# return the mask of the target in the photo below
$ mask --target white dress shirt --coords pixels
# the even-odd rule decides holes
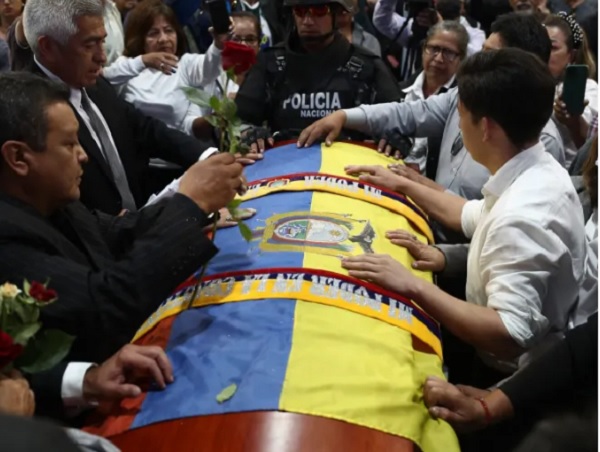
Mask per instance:
[[[425,137],[415,137],[413,147],[408,155],[404,160],[405,162],[418,165],[419,170],[422,174],[425,172],[428,152],[428,139]],[[411,86],[402,90],[406,95],[403,101],[408,102],[422,100],[426,99],[423,88],[425,78],[423,70]],[[446,91],[451,88],[455,80],[455,76],[452,76],[448,82],[431,95],[436,95],[443,89]]]
[[[577,298],[585,260],[585,235],[582,208],[567,171],[544,151],[544,146],[540,142],[533,147],[523,151],[506,163],[491,177],[482,189],[484,199],[468,201],[462,210],[462,228],[465,235],[472,238],[467,263],[466,298],[468,302],[496,310],[509,333],[516,343],[528,351],[519,359],[521,365],[537,354],[554,339],[558,339],[567,327],[569,314]],[[515,370],[517,364],[500,361],[492,355],[482,353],[482,357],[489,365],[508,372]]]
[[[82,97],[82,90],[70,87],[70,102],[79,115],[84,121],[85,125],[96,144],[101,151],[104,152],[101,142],[97,134],[91,125],[89,117],[87,113],[84,109],[81,103]],[[110,129],[98,107],[97,107],[90,98],[90,105],[95,111],[102,122],[115,149],[118,149],[115,144]],[[55,75],[46,68],[34,57],[35,62],[46,75],[49,79],[63,83],[64,83],[59,77]],[[119,155],[117,151],[116,158],[118,161],[122,165]]]
[[[121,96],[145,114],[160,120],[170,127],[192,135],[193,120],[204,115],[199,106],[189,101],[181,88],[188,87],[200,88],[215,81],[221,72],[221,52],[212,44],[205,55],[193,54],[184,54],[179,60],[176,73],[167,75],[158,70],[145,67],[141,55],[135,58],[121,57],[110,66],[105,68],[103,74],[113,85],[117,86]]]

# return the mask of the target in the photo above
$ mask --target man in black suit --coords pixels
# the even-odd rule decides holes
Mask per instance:
[[[102,362],[129,341],[139,326],[179,284],[208,261],[218,251],[202,230],[212,221],[208,218],[232,200],[242,185],[242,166],[229,154],[220,154],[193,165],[181,179],[178,193],[147,208],[118,217],[91,213],[79,201],[79,186],[87,156],[78,141],[79,124],[69,103],[69,90],[63,85],[26,73],[5,73],[0,76],[0,171],[0,280],[18,282],[24,279],[43,281],[50,279],[50,286],[58,292],[59,300],[42,310],[42,321],[45,328],[58,328],[76,337],[69,359]]]
[[[118,214],[122,209],[135,210],[143,206],[151,193],[148,179],[150,158],[158,158],[178,164],[185,168],[196,162],[209,145],[168,127],[160,121],[146,116],[124,100],[120,99],[112,87],[100,74],[107,59],[102,46],[106,35],[103,19],[103,2],[99,0],[32,0],[27,2],[23,17],[26,38],[34,54],[33,72],[66,83],[71,90],[70,101],[73,106],[80,125],[78,138],[89,159],[81,185],[81,202],[90,209],[97,209],[109,214]],[[222,46],[222,36],[215,40],[216,47]]]

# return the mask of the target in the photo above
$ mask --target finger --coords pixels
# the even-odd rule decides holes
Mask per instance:
[[[335,130],[333,130],[329,132],[325,139],[325,142],[326,146],[331,146],[337,137],[338,136],[338,132]]]
[[[381,139],[378,144],[377,149],[378,152],[383,152],[385,148],[387,143],[385,139]]]
[[[390,156],[392,152],[392,148],[390,144],[386,145],[385,150],[385,155],[389,157]]]
[[[271,137],[270,136],[267,140],[268,144],[270,148],[274,146],[275,142],[273,138]]]
[[[400,150],[396,150],[394,154],[394,159],[399,160],[401,159],[401,154]]]
[[[33,391],[34,390],[29,390],[28,405],[29,409],[27,415],[28,417],[32,417],[35,413],[35,395]]]
[[[139,371],[152,378],[157,385],[162,388],[166,387],[165,378],[162,372],[162,370],[157,361],[154,357],[149,357],[143,348],[139,348],[127,355],[126,362],[128,367],[134,370]]]
[[[395,245],[405,248],[413,258],[418,258],[420,255],[420,251],[419,244],[411,240],[399,239],[392,239],[391,242]]]
[[[420,260],[416,260],[412,263],[412,267],[416,270],[425,271],[432,271],[434,272],[439,270],[439,266],[434,262],[432,261]]]
[[[162,374],[168,382],[172,382],[174,380],[173,371],[172,365],[167,355],[163,349],[159,347],[155,346],[149,347],[143,347],[140,351],[140,353],[154,359],[158,365],[162,372]]]
[[[245,220],[253,217],[257,212],[257,210],[252,208],[240,208],[236,210],[235,220]]]
[[[254,154],[258,154],[259,152],[259,145],[255,142],[253,142],[250,146],[250,153]]]
[[[385,235],[386,235],[387,238],[392,239],[392,238],[396,239],[413,240],[413,241],[417,240],[416,236],[403,230],[393,230],[391,231],[387,231]]]
[[[256,152],[252,153],[253,152],[250,152],[245,155],[244,154],[244,158],[255,160],[261,160],[264,158],[264,154]]]
[[[251,165],[255,163],[255,160],[250,158],[239,158],[238,157],[237,162],[244,166]]]
[[[260,137],[257,141],[258,147],[259,152],[262,153],[265,151],[265,140],[261,138]]]
[[[139,386],[132,384],[127,384],[111,383],[107,385],[103,394],[103,398],[108,399],[114,399],[118,400],[126,398],[133,398],[138,396],[143,393]]]
[[[460,423],[462,419],[456,414],[444,407],[435,406],[430,408],[429,407],[429,412],[434,419],[440,419],[445,421],[453,425]]]
[[[218,164],[229,165],[235,163],[235,156],[227,152],[220,152],[203,161],[204,162],[212,164]]]
[[[362,270],[349,270],[348,272],[349,276],[359,279],[368,281],[377,282],[378,282],[378,273],[370,271]]]
[[[382,182],[381,177],[369,174],[362,174],[359,176],[359,180],[373,185],[382,185]]]
[[[346,173],[348,174],[357,175],[362,173],[373,174],[375,173],[377,167],[375,166],[363,165],[349,165],[344,168]]]
[[[300,134],[297,143],[297,147],[299,148],[303,147],[307,140],[307,139],[315,125],[311,125],[303,130]]]

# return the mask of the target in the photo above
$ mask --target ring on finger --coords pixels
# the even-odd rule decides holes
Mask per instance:
[[[164,67],[164,63],[161,62],[159,68],[160,66],[161,71]]]

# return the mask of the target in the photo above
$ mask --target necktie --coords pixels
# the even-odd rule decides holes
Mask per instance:
[[[137,210],[134,198],[130,190],[125,171],[118,155],[117,149],[110,138],[110,132],[94,108],[85,90],[82,90],[81,106],[88,116],[92,128],[96,134],[100,142],[103,155],[109,166],[122,201],[122,207],[131,211]]]

